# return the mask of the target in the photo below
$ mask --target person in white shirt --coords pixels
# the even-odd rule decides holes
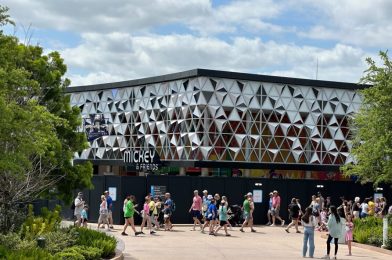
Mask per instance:
[[[302,251],[303,257],[306,257],[308,246],[308,241],[309,243],[309,258],[313,258],[315,248],[314,241],[314,229],[317,225],[318,221],[314,215],[313,217],[313,210],[311,207],[307,207],[309,208],[306,208],[305,213],[302,217],[301,219],[301,223],[304,228],[303,250],[303,253]]]
[[[84,207],[83,195],[82,192],[79,192],[77,197],[75,198],[74,203],[75,208],[74,211],[74,215],[76,219],[77,220],[73,223],[78,227],[80,227],[82,223],[81,213]]]

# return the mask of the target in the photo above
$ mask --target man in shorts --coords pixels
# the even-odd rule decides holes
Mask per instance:
[[[111,229],[113,229],[113,222],[112,211],[113,201],[110,195],[109,196],[109,191],[105,191],[104,194],[106,198],[108,211],[108,219],[110,226]]]
[[[272,215],[272,202],[273,194],[271,191],[269,194],[269,206],[267,214],[268,222],[266,225],[271,225],[272,221],[271,223]]]
[[[171,217],[173,209],[173,201],[172,201],[170,193],[165,193],[165,201],[164,206],[167,206],[164,208],[165,212],[165,217],[164,215],[165,221],[165,230],[169,230],[170,231],[172,229],[173,225],[171,221]]]
[[[256,231],[253,227],[253,216],[254,206],[252,193],[249,192],[248,194],[244,196],[243,209],[243,213],[244,221],[240,229],[241,232],[246,232],[242,229],[246,226],[250,227],[251,228],[251,232],[256,232]]]
[[[272,218],[272,224],[269,226],[275,226],[275,220],[277,219],[281,221],[281,226],[284,226],[285,222],[279,215],[279,212],[281,203],[281,199],[277,191],[275,191],[277,190],[273,191],[272,206],[271,212]]]
[[[200,221],[201,216],[202,204],[202,199],[198,194],[198,190],[194,190],[194,195],[192,204],[189,210],[189,213],[191,213],[194,221],[194,225],[192,231],[195,231],[195,228],[197,224],[201,227],[199,228],[202,229],[202,225]]]

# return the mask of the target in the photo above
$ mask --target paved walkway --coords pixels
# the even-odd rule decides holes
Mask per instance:
[[[212,259],[216,260],[223,259],[250,260],[259,259],[273,260],[284,259],[302,259],[302,246],[303,234],[297,234],[293,232],[287,234],[282,227],[273,227],[261,226],[257,227],[257,233],[252,233],[247,228],[245,233],[241,233],[237,228],[229,232],[233,235],[230,237],[225,237],[222,229],[221,234],[216,237],[206,234],[202,234],[198,231],[191,231],[191,226],[181,225],[175,226],[172,232],[159,231],[154,235],[143,235],[136,237],[132,235],[130,226],[127,231],[130,235],[128,236],[121,236],[122,226],[117,226],[109,233],[120,238],[124,243],[124,255],[125,259],[156,259],[163,260],[168,259],[172,260],[177,259]],[[348,253],[347,245],[339,245],[338,259],[344,260],[358,259],[365,260],[369,259],[390,260],[392,256],[385,254],[357,247],[353,247],[353,256],[346,256]],[[315,239],[316,248],[315,253],[315,258],[320,258],[326,254],[326,240],[321,237],[321,232],[315,232]],[[96,224],[90,224],[90,228],[96,228]],[[335,247],[332,245],[332,251]]]

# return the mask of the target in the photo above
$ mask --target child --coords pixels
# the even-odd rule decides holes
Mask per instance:
[[[156,232],[152,230],[152,226],[150,216],[150,209],[149,205],[151,201],[150,195],[145,197],[145,202],[143,208],[143,215],[142,213],[143,218],[141,226],[141,233],[144,234],[143,231],[143,229],[146,223],[151,235],[156,233]]]
[[[164,210],[163,208],[162,212],[164,215],[164,219],[165,229],[163,230],[167,231],[170,231],[172,227],[170,223],[170,218],[171,210],[169,205],[165,203],[164,206]]]
[[[321,221],[320,225],[317,230],[321,232],[322,231],[327,231],[327,225],[326,225],[328,221],[328,210],[329,209],[325,208],[321,211],[320,215]]]
[[[83,227],[87,227],[88,218],[87,215],[88,207],[86,204],[81,212],[81,222],[83,226]]]
[[[227,215],[227,208],[226,201],[224,200],[222,200],[219,209],[218,214],[219,212],[219,217],[220,225],[216,230],[214,233],[216,235],[219,230],[223,227],[225,232],[226,236],[232,236],[228,233],[227,228],[228,224],[227,223],[228,216]]]
[[[349,254],[347,255],[351,256],[351,243],[353,240],[353,231],[354,225],[352,221],[352,217],[349,213],[347,216],[346,229],[346,234],[345,239],[347,243],[349,252]]]

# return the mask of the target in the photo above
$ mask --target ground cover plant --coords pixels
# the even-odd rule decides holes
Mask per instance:
[[[368,217],[361,219],[354,219],[354,230],[353,234],[355,243],[356,242],[364,244],[367,244],[379,247],[383,244],[383,219],[376,217]],[[388,216],[388,239],[386,244],[386,248],[392,250],[392,216]]]
[[[15,231],[4,234],[0,234],[0,259],[41,259],[75,259],[86,260],[105,259],[114,256],[117,243],[115,238],[102,232],[85,228],[68,227],[68,228],[61,227],[61,220],[60,213],[61,209],[58,205],[52,212],[46,208],[42,208],[40,216],[34,216],[32,206],[29,206],[29,210],[25,221],[19,231]],[[43,248],[39,247],[37,241],[38,237],[45,240]]]

